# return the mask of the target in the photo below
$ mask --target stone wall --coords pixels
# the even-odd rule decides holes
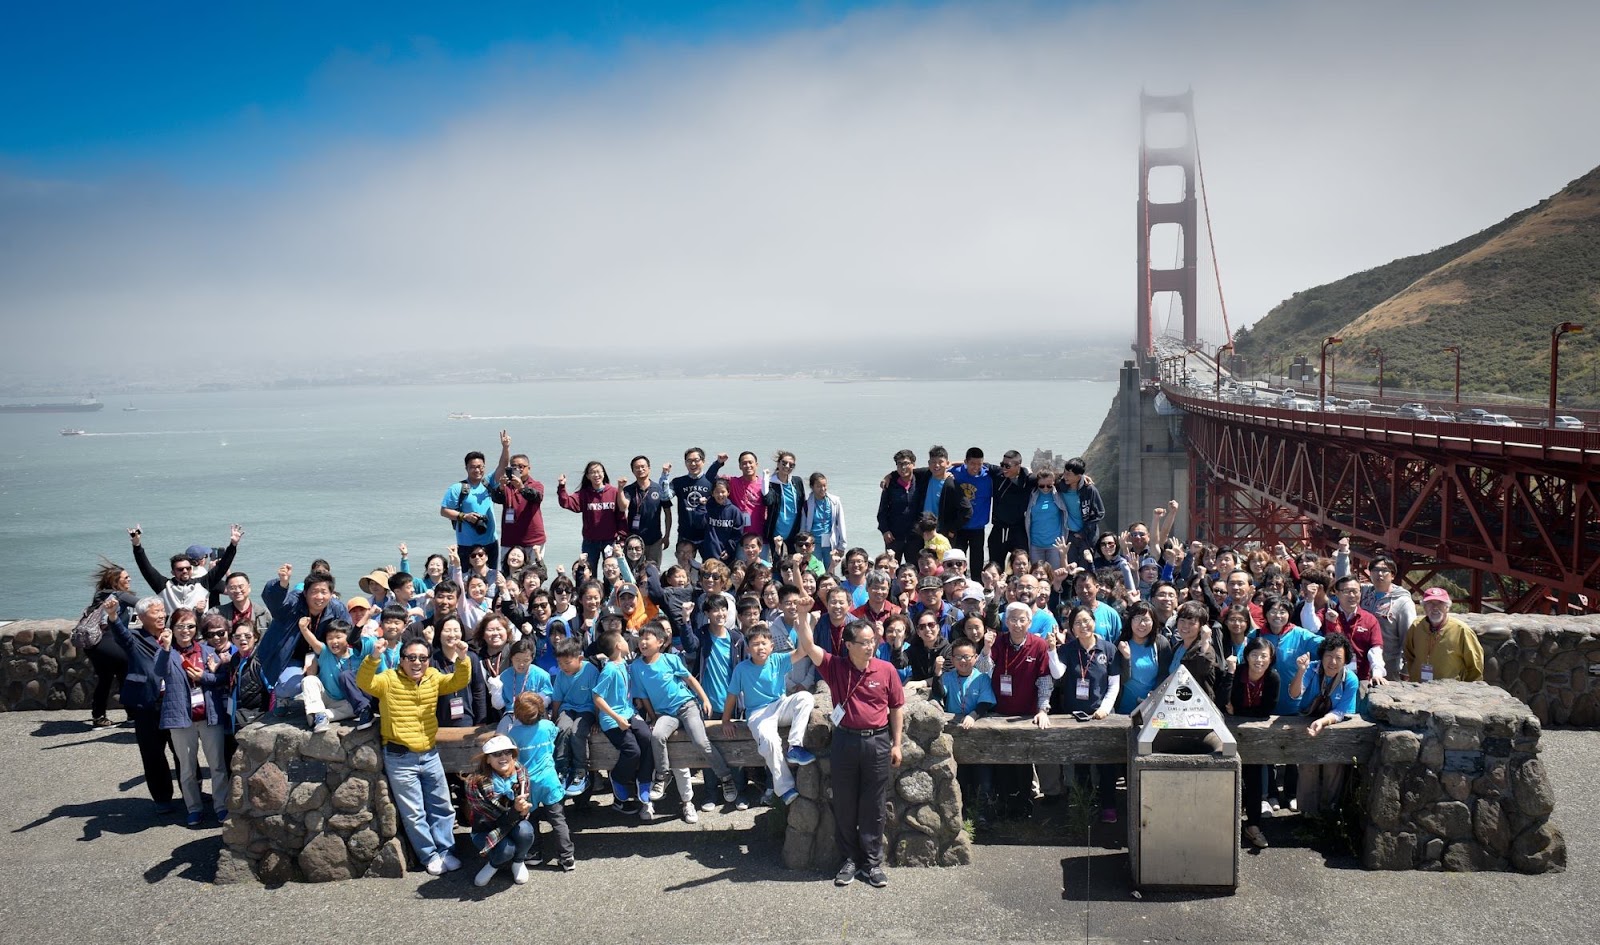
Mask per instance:
[[[890,866],[953,866],[971,863],[970,840],[964,832],[952,737],[945,732],[947,717],[930,698],[926,683],[907,684],[901,764],[890,787],[884,844]],[[817,702],[804,744],[819,757],[816,763],[795,769],[799,797],[788,807],[783,852],[784,864],[790,869],[834,872],[841,860],[832,808],[830,745],[832,732],[828,717],[832,707],[827,686],[818,686]]]
[[[1556,617],[1533,615],[1465,614],[1459,616],[1478,635],[1485,654],[1485,681],[1502,688],[1528,705],[1542,724],[1600,727],[1600,617]]]
[[[1362,769],[1367,816],[1362,860],[1368,869],[1503,870],[1536,873],[1565,870],[1566,848],[1562,834],[1548,821],[1555,804],[1552,787],[1538,756],[1541,725],[1528,708],[1501,689],[1475,682],[1393,683],[1372,691],[1369,718],[1385,727],[1371,762]]]
[[[50,709],[88,709],[95,684],[95,674],[91,663],[69,640],[76,621],[55,619],[19,621],[0,629],[0,710],[15,711]],[[118,704],[113,691],[112,706]]]
[[[226,846],[219,859],[217,883],[232,883],[257,879],[270,885],[294,881],[317,882],[365,877],[399,878],[405,871],[404,853],[397,832],[397,812],[384,777],[377,726],[361,732],[335,723],[324,733],[311,733],[298,715],[289,719],[264,719],[239,731],[227,808],[232,816],[222,836]]]

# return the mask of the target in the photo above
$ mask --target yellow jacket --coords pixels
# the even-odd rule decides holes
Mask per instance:
[[[1407,676],[1410,681],[1421,681],[1421,666],[1430,666],[1434,680],[1457,679],[1463,681],[1477,681],[1483,679],[1484,655],[1476,634],[1461,621],[1449,615],[1436,633],[1425,615],[1417,618],[1409,628],[1403,649]]]
[[[446,674],[429,665],[419,682],[414,682],[398,668],[377,672],[381,660],[376,653],[365,658],[357,671],[357,686],[381,702],[381,733],[384,741],[399,743],[416,752],[426,752],[436,747],[438,697],[467,688],[471,681],[471,666],[468,656],[457,660],[451,673]]]

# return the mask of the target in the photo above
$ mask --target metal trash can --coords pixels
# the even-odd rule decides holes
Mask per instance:
[[[1196,684],[1190,673],[1180,665],[1134,712],[1130,736],[1128,776],[1129,847],[1134,886],[1139,889],[1204,889],[1233,892],[1238,886],[1241,768],[1235,740],[1220,711]]]

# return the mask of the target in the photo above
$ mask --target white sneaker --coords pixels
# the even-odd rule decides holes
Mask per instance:
[[[648,802],[641,805],[639,816],[641,822],[648,823],[653,822],[655,815],[653,807],[653,803]]]
[[[1297,812],[1299,810],[1297,798],[1291,798],[1288,803],[1289,810]]]
[[[498,867],[491,863],[486,863],[476,875],[474,879],[474,885],[478,887],[484,887],[490,882],[497,871]]]
[[[529,871],[526,864],[520,860],[513,863],[511,870],[512,879],[515,884],[524,884],[528,882],[530,878]]]
[[[442,862],[444,871],[451,872],[461,868],[462,864],[452,853],[447,852],[442,855]]]
[[[435,855],[426,865],[426,872],[434,876],[442,876],[446,871],[443,857]]]
[[[1261,805],[1261,814],[1266,817],[1270,817],[1273,816],[1274,808],[1270,802],[1264,800]]]
[[[699,819],[695,808],[692,803],[687,803],[683,805],[683,819],[686,823],[693,824],[697,823]]]
[[[717,803],[713,800],[707,800],[700,805],[700,810],[707,812],[714,812],[717,808]]]

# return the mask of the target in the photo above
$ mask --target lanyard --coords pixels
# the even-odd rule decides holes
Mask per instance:
[[[1008,633],[1006,641],[1009,647],[1001,653],[1007,658],[1003,661],[996,660],[1000,676],[1009,675],[1009,671],[1016,658],[1027,646],[1026,638],[1020,646],[1011,645]]]

